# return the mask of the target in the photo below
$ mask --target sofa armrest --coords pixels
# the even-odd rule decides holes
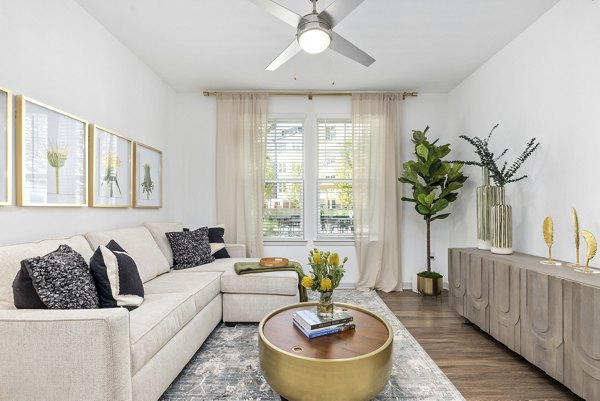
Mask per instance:
[[[227,251],[232,258],[245,258],[246,256],[246,248],[245,244],[226,244],[225,246]]]
[[[0,400],[132,400],[130,343],[129,334],[129,312],[125,309],[116,308],[112,309],[78,310],[0,310]]]

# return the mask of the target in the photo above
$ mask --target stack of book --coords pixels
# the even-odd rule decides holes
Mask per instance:
[[[321,317],[312,309],[303,309],[293,314],[293,323],[304,335],[310,339],[321,336],[337,333],[354,329],[353,317],[344,311],[335,309],[332,318],[325,318]]]

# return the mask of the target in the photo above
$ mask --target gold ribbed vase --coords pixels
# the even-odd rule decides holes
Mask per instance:
[[[482,170],[482,185],[476,188],[477,214],[477,248],[484,250],[491,250],[491,206],[498,204],[504,204],[504,187],[490,186],[489,183],[489,172],[487,168],[483,167]]]
[[[502,204],[500,205],[495,205],[491,207],[491,252],[497,254],[513,254],[512,245],[512,207],[509,205]]]

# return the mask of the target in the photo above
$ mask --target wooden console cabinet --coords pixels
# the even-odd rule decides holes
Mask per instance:
[[[520,354],[555,379],[563,383],[575,393],[587,400],[600,400],[600,274],[594,275],[583,274],[565,266],[547,266],[539,263],[542,258],[516,253],[512,255],[496,255],[489,252],[470,248],[449,248],[449,302],[453,309],[512,350]]]

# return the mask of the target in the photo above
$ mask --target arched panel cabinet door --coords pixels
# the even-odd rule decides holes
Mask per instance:
[[[498,260],[494,260],[489,262],[489,276],[490,334],[515,352],[519,353],[521,346],[520,297],[520,267]]]
[[[564,350],[563,333],[563,279],[530,270],[521,269],[521,355],[558,381],[563,381],[563,354]]]
[[[485,331],[489,333],[489,299],[488,295],[489,291],[489,272],[492,261],[475,254],[471,254],[470,257],[467,272],[467,286],[465,308],[465,317]]]
[[[585,285],[564,280],[565,311],[564,315],[565,365],[564,373],[565,385],[577,394],[587,400],[600,400],[600,288]]]
[[[448,270],[449,294],[449,301],[450,307],[460,315],[464,317],[465,313],[466,281],[466,275],[469,259],[469,254],[458,249],[449,249],[448,256],[449,265]]]

